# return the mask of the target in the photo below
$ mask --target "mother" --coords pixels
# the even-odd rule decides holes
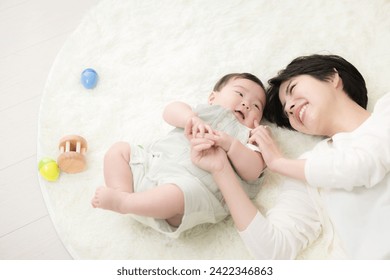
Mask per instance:
[[[341,57],[333,55],[313,55],[297,58],[270,80],[265,117],[279,126],[291,128],[303,133],[327,137],[299,159],[289,159],[285,158],[272,138],[271,132],[264,126],[257,127],[252,133],[251,141],[259,146],[269,170],[291,177],[284,182],[279,201],[264,217],[245,195],[233,175],[233,171],[223,152],[204,139],[193,139],[192,159],[196,164],[212,173],[221,190],[242,238],[249,249],[257,258],[294,258],[314,240],[318,237],[322,230],[330,224],[333,229],[328,236],[333,243],[340,238],[340,244],[346,257],[352,259],[390,259],[390,175],[390,93],[377,102],[373,113],[366,111],[367,91],[363,77],[353,65]]]

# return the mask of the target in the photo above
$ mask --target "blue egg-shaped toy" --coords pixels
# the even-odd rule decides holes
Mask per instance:
[[[95,70],[91,68],[88,68],[84,70],[81,75],[81,82],[83,86],[87,89],[91,89],[95,87],[97,83],[98,79],[98,75],[96,71]]]

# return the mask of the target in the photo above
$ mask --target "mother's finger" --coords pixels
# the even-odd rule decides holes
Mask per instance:
[[[195,137],[191,139],[191,144],[193,147],[197,145],[201,145],[206,144],[214,145],[214,141],[213,141],[209,139],[203,138],[199,138]]]
[[[252,135],[258,132],[259,131],[261,131],[265,129],[265,128],[269,128],[267,126],[259,125],[257,126],[253,129],[251,130],[250,135]]]
[[[264,126],[262,125],[257,127],[251,131],[251,135],[258,134],[256,133],[271,135],[271,131],[269,127],[268,126]]]
[[[263,126],[259,126],[257,127],[251,131],[251,135],[260,134],[265,134],[269,132],[270,130],[266,128],[268,127]]]
[[[194,146],[193,145],[193,150],[197,151],[198,152],[204,151],[210,149],[213,145],[209,143],[201,143],[203,144],[198,144]]]

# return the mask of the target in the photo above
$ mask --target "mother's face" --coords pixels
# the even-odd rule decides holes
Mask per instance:
[[[334,93],[336,89],[335,83],[338,81],[321,81],[308,75],[301,75],[292,78],[282,83],[279,90],[279,98],[283,107],[285,114],[288,118],[291,125],[294,129],[300,132],[312,135],[331,136],[332,117],[334,117],[334,113],[332,105],[334,105]]]

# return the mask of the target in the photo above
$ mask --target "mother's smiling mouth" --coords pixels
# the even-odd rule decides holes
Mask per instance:
[[[304,114],[307,108],[308,104],[309,103],[306,103],[302,105],[295,110],[295,118],[301,122],[302,124],[303,122],[303,120]]]

